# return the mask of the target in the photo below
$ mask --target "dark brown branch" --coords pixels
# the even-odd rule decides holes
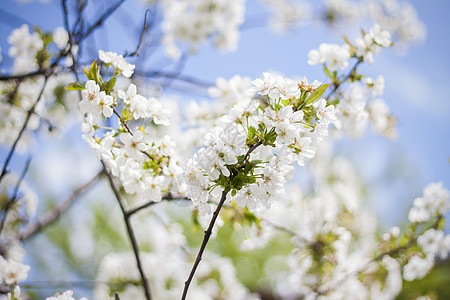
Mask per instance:
[[[213,227],[221,209],[223,206],[226,199],[227,192],[225,190],[222,192],[222,196],[218,204],[214,213],[213,212],[213,217],[210,222],[208,228],[205,232],[204,238],[189,276],[185,283],[183,294],[181,300],[185,300],[188,292],[189,286],[194,276],[196,270],[200,262],[203,253],[205,249],[211,235]],[[252,152],[262,144],[262,140],[250,147],[244,157],[244,161],[239,168],[243,168],[246,164],[246,160]]]
[[[103,173],[103,169],[102,171],[98,173],[91,179],[87,182],[80,186],[76,189],[63,201],[51,210],[47,212],[40,218],[34,223],[29,225],[19,234],[18,239],[23,241],[33,236],[40,231],[50,225],[54,223],[68,208],[77,200],[79,196],[88,190],[94,183],[98,181]]]
[[[133,133],[128,126],[126,122],[123,121],[123,118],[119,111],[114,107],[113,106],[113,111],[116,116],[118,117],[120,122],[124,127],[127,131],[129,133],[132,135],[133,135]]]
[[[220,201],[217,206],[216,210],[214,211],[213,216],[209,224],[208,228],[205,232],[203,240],[195,261],[188,278],[185,283],[185,284],[181,300],[185,300],[187,295],[188,290],[197,268],[202,258],[202,256],[207,244],[212,233],[212,230],[215,224],[216,220],[223,205],[226,199],[227,193],[229,192],[223,191],[222,194]]]
[[[48,75],[46,75],[45,78],[43,85],[36,100],[31,108],[28,110],[26,118],[22,127],[8,154],[3,166],[2,172],[0,175],[0,183],[6,173],[7,173],[7,168],[16,148],[17,144],[22,136],[23,133],[26,129],[31,116],[34,112],[35,108],[42,98],[42,96],[48,80]]]
[[[123,203],[122,198],[115,184],[112,176],[107,169],[104,162],[101,161],[103,165],[103,169],[108,178],[111,188],[118,202],[123,215],[124,220],[126,227],[127,233],[131,243],[136,260],[138,269],[142,280],[142,283],[145,293],[146,300],[151,300],[150,287],[149,283],[145,274],[143,268],[140,256],[139,248],[129,216],[128,216]]]
[[[4,227],[7,217],[9,210],[15,203],[19,197],[18,196],[19,189],[22,182],[29,168],[29,166],[31,162],[31,156],[27,161],[23,170],[17,182],[13,192],[9,200],[4,209],[3,216],[0,225],[0,236]]]

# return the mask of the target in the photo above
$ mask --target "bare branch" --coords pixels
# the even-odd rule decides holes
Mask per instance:
[[[89,36],[95,29],[103,24],[108,18],[119,6],[125,2],[125,0],[120,0],[106,10],[103,14],[85,33],[80,35],[78,41],[79,42]]]
[[[138,71],[134,73],[139,76],[151,78],[155,77],[164,78],[169,78],[177,81],[181,81],[196,85],[203,87],[209,87],[214,86],[214,83],[209,82],[201,80],[191,76],[185,75],[180,74],[176,72],[164,72],[160,71],[140,72]]]
[[[185,283],[183,294],[181,300],[185,300],[188,292],[189,286],[194,276],[196,270],[200,262],[203,253],[205,249],[211,235],[213,227],[221,209],[223,206],[226,199],[226,196],[228,192],[224,190],[222,194],[221,198],[213,214],[213,217],[210,222],[208,228],[205,232],[204,238],[189,276]],[[247,152],[244,157],[244,161],[239,168],[243,168],[246,164],[245,159],[257,148],[262,145],[262,141],[259,141],[258,143],[249,148]]]
[[[68,208],[77,200],[79,196],[88,190],[94,183],[98,181],[103,173],[103,170],[98,173],[91,179],[87,182],[80,186],[76,189],[63,201],[51,210],[47,212],[36,222],[27,226],[24,231],[19,234],[18,239],[23,241],[33,236],[40,231],[50,225],[54,223]]]
[[[4,225],[6,221],[9,209],[12,207],[18,198],[18,192],[21,184],[29,168],[29,166],[31,162],[31,156],[27,161],[21,175],[18,180],[10,199],[6,205],[4,209],[4,211],[2,219],[0,225],[0,236],[4,226]]]
[[[302,242],[307,243],[311,243],[311,241],[308,241],[305,237],[301,235],[297,232],[296,231],[284,226],[276,224],[264,218],[260,218],[261,222],[267,223],[270,226],[274,228],[287,233],[298,239]]]
[[[136,260],[138,269],[142,280],[142,283],[145,293],[146,300],[151,300],[150,286],[144,271],[143,268],[140,256],[139,247],[135,236],[134,231],[129,218],[126,211],[123,203],[122,198],[115,184],[112,176],[107,169],[102,159],[103,169],[107,176],[111,187],[116,198],[118,202],[123,215],[124,220],[126,227],[127,233],[131,243]]]
[[[69,36],[69,42],[71,39],[71,34],[69,26],[69,16],[67,6],[67,0],[61,0],[61,3],[63,11],[64,22],[65,30],[68,32]]]
[[[0,17],[1,22],[7,25],[12,26],[16,26],[12,23],[18,24],[16,25],[19,26],[23,24],[30,24],[28,21],[22,18],[18,15],[12,13],[2,9],[0,9],[0,13],[1,19]]]
[[[23,133],[27,127],[29,121],[31,116],[34,112],[35,108],[42,98],[42,95],[46,86],[48,79],[48,75],[45,75],[45,80],[37,98],[32,107],[28,110],[26,118],[24,123],[17,137],[12,146],[4,163],[3,167],[2,172],[0,175],[0,183],[6,173],[7,173],[7,168],[16,148],[17,144],[22,136]]]
[[[128,217],[144,209],[160,202],[153,201],[149,201],[135,208],[128,211],[127,214]],[[162,197],[162,200],[170,201],[173,200],[190,200],[190,199],[184,196],[178,195],[179,196],[174,196],[170,193],[169,192],[166,196]]]
[[[135,51],[130,54],[125,54],[124,57],[128,57],[127,56],[131,57],[136,56],[138,52],[140,47],[143,40],[144,35],[148,27],[147,26],[147,16],[149,12],[151,15],[151,10],[149,9],[147,9],[145,13],[145,15],[143,27],[141,32],[139,41]]]
[[[188,278],[185,283],[185,286],[183,291],[182,300],[186,299],[187,293],[191,282],[193,278],[197,268],[202,258],[202,256],[207,244],[212,233],[212,230],[215,224],[216,220],[223,205],[226,199],[226,196],[228,192],[224,191],[223,190],[221,198],[213,214],[213,216],[209,224],[208,228],[205,232],[203,240],[195,261]]]

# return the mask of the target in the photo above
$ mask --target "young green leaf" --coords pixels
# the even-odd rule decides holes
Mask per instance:
[[[306,105],[312,104],[314,102],[318,99],[320,98],[320,97],[325,91],[329,85],[330,84],[322,84],[313,92],[312,92],[306,100]]]
[[[70,83],[65,86],[64,89],[68,91],[79,90],[84,90],[85,88],[86,82],[80,81],[75,81],[77,82]]]

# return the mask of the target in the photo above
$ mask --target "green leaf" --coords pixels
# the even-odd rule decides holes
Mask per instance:
[[[313,92],[312,92],[306,100],[306,105],[312,104],[314,102],[318,99],[320,98],[320,97],[325,91],[328,88],[329,84],[322,84]]]
[[[102,81],[101,82],[100,70],[97,65],[96,60],[94,60],[90,67],[90,71],[94,79],[97,83],[101,83]]]
[[[250,162],[246,164],[244,168],[244,173],[247,174],[251,171],[254,166],[255,165],[251,162]]]
[[[75,81],[77,82],[70,83],[65,86],[64,89],[68,91],[79,90],[84,90],[86,82],[80,81]]]
[[[327,65],[323,65],[323,69],[326,75],[330,77],[331,78],[333,78],[332,74],[330,72],[326,66]]]
[[[329,101],[329,105],[334,105],[335,107],[338,103],[339,105],[339,99],[336,99],[334,100],[330,102]]]
[[[251,138],[255,137],[256,133],[256,131],[255,127],[251,126],[248,128],[248,136]]]
[[[239,155],[241,156],[236,156],[236,157],[238,160],[238,164],[242,163],[244,161],[245,155]]]
[[[83,67],[83,70],[86,76],[89,80],[94,80],[94,78],[88,69],[87,69]]]
[[[101,85],[101,90],[105,91],[108,94],[110,94],[114,87],[116,83],[116,77],[112,77],[109,81],[105,82]]]

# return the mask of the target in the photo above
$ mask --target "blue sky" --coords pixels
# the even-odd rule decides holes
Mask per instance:
[[[374,208],[380,211],[387,211],[386,218],[392,222],[400,220],[414,197],[419,196],[423,187],[430,182],[443,181],[446,187],[450,189],[450,101],[448,91],[450,84],[450,61],[449,56],[450,36],[449,1],[409,1],[416,7],[420,19],[426,24],[428,35],[426,41],[422,44],[411,48],[405,56],[398,56],[388,49],[375,57],[375,63],[364,68],[368,75],[375,77],[380,74],[384,75],[386,81],[385,100],[398,120],[399,138],[392,142],[371,134],[362,140],[346,140],[340,148],[343,153],[354,158],[361,174],[371,183],[376,183],[378,187],[374,197]],[[229,78],[236,74],[258,77],[265,71],[277,71],[293,77],[306,75],[310,80],[324,80],[319,67],[310,66],[306,64],[308,51],[323,42],[342,43],[339,35],[334,34],[324,27],[305,26],[290,34],[278,35],[264,27],[243,30],[237,53],[220,54],[209,46],[201,47],[199,54],[189,59],[183,72],[211,82],[220,76]],[[13,28],[20,26],[20,21],[9,17],[4,11],[14,13],[31,24],[39,25],[48,30],[63,23],[58,0],[43,5],[39,1],[28,4],[19,4],[14,1],[2,1],[0,29],[2,53],[5,59],[8,47],[6,39]],[[92,53],[96,52],[96,47],[123,53],[125,49],[135,49],[137,32],[132,27],[124,28],[118,20],[140,25],[144,14],[144,9],[133,1],[127,1],[118,13],[118,18],[110,20],[105,24],[110,28],[106,37],[98,38],[98,42],[92,46]],[[259,16],[262,8],[250,0],[247,15]],[[388,210],[394,204],[398,209]],[[357,35],[348,35],[353,40]],[[352,28],[355,33],[359,28]]]

